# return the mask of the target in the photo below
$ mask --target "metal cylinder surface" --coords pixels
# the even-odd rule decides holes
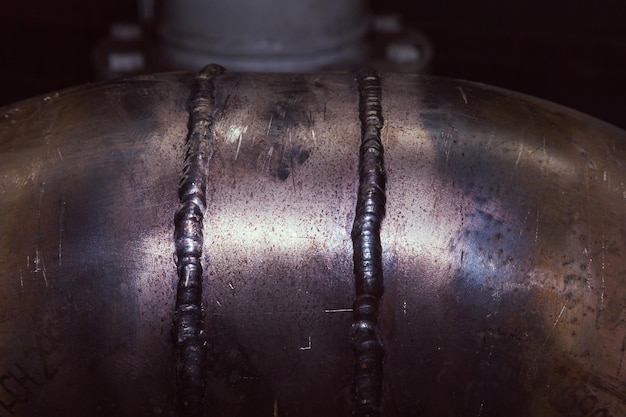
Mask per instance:
[[[364,39],[370,23],[365,0],[346,0],[342,1],[324,0],[229,0],[215,1],[187,0],[183,2],[172,0],[156,0],[156,29],[165,45],[162,51],[172,68],[185,69],[199,68],[209,61],[217,62],[234,70],[288,72],[308,71],[358,62],[363,58],[365,51]]]
[[[625,302],[626,132],[552,103],[478,84],[421,76],[384,74],[381,78],[387,204],[381,231],[385,290],[377,326],[384,351],[383,416],[626,416],[623,360],[626,342]],[[177,277],[174,255],[174,218],[184,161],[192,74],[175,73],[85,86],[27,100],[0,110],[0,415],[127,416],[176,416],[172,329]],[[206,364],[206,416],[349,416],[354,355],[350,340],[354,294],[353,250],[350,236],[357,201],[360,127],[357,85],[352,75],[258,75],[227,72],[215,80],[214,153],[209,165],[202,262],[204,269],[203,316],[208,349]]]

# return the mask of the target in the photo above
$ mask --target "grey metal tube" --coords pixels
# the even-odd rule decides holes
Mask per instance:
[[[287,72],[307,71],[358,62],[365,56],[364,39],[370,21],[365,0],[347,0],[343,1],[323,0],[227,0],[217,1],[187,0],[183,2],[172,0],[156,0],[156,29],[164,44],[162,52],[171,68],[187,69],[200,68],[207,62],[216,62],[233,70]]]
[[[626,132],[555,104],[478,84],[420,76],[383,74],[380,78],[386,196],[385,215],[380,231],[384,288],[376,330],[384,350],[381,415],[389,416],[433,415],[482,416],[625,416],[623,372],[626,287],[622,286],[625,259]],[[189,113],[186,106],[195,75],[178,73],[143,77],[76,88],[0,108],[0,415],[175,415],[177,397],[173,329],[177,282],[173,218],[181,203],[178,193],[183,170]],[[351,414],[354,356],[350,335],[355,297],[352,230],[359,191],[359,88],[352,75],[263,75],[226,72],[214,81],[215,117],[210,133],[216,142],[208,171],[206,212],[203,224],[203,329],[207,342],[203,412],[215,416],[274,415],[343,416]]]

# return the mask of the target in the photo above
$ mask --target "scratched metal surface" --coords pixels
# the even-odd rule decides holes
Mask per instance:
[[[382,76],[387,206],[382,228],[385,288],[379,328],[386,349],[383,410],[385,416],[615,416],[626,415],[626,386],[622,361],[625,349],[626,260],[624,254],[626,133],[596,120],[549,103],[476,84],[408,75]],[[184,158],[190,74],[168,74],[76,88],[0,108],[0,415],[174,415],[173,318],[177,276],[174,263],[173,222]],[[216,83],[216,100],[222,112],[215,125],[216,151],[210,164],[204,236],[204,317],[209,346],[207,373],[207,415],[349,416],[353,356],[350,343],[351,307],[354,300],[351,231],[356,202],[359,139],[358,94],[353,75],[245,75],[226,72]]]

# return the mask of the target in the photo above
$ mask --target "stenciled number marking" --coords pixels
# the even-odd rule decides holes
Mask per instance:
[[[29,366],[22,366],[24,364],[16,363],[0,376],[0,417],[8,415],[14,415],[17,406],[29,402],[37,390],[41,388],[45,383],[49,382],[56,376],[61,365],[60,353],[58,346],[57,339],[53,336],[49,334],[41,334],[36,337],[35,346],[28,349],[24,352],[25,359],[29,359],[36,355],[36,360]]]
[[[606,405],[601,403],[599,399],[588,386],[581,382],[561,391],[560,393],[550,400],[551,404],[558,413],[564,416],[571,417],[613,417]]]

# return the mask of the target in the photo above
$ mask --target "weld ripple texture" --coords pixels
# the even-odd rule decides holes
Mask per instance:
[[[357,77],[359,96],[359,116],[361,124],[361,143],[359,153],[359,185],[355,219],[352,231],[352,237],[354,252],[354,268],[356,297],[353,308],[352,345],[355,357],[355,366],[352,389],[353,403],[353,415],[359,417],[379,416],[381,411],[384,351],[377,328],[380,302],[384,292],[384,284],[382,262],[382,246],[380,236],[381,223],[384,217],[386,200],[385,191],[386,180],[384,166],[384,153],[381,137],[381,131],[384,122],[382,114],[382,89],[380,76],[373,70],[368,69],[360,72]]]
[[[203,243],[203,221],[206,208],[206,193],[209,164],[214,151],[213,121],[217,113],[214,95],[214,78],[223,73],[223,68],[216,65],[210,65],[204,69],[195,77],[188,105],[189,119],[183,175],[179,187],[179,195],[180,205],[174,217],[175,233],[176,263],[178,278],[174,331],[177,383],[177,400],[181,415],[186,417],[203,415],[203,405],[205,385],[204,365],[205,365],[207,340],[203,328],[202,297],[202,280],[203,270],[201,262]]]

